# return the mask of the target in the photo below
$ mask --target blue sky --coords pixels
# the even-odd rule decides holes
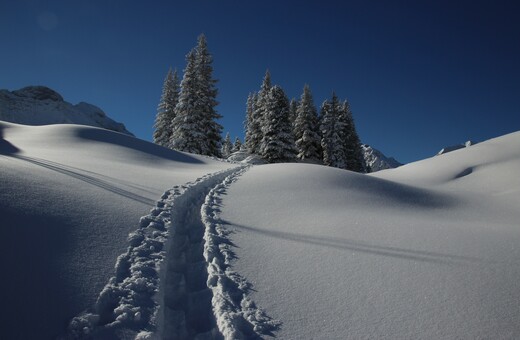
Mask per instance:
[[[206,34],[218,81],[221,120],[225,132],[242,137],[247,94],[258,89],[266,69],[271,71],[273,82],[282,86],[289,97],[300,97],[304,83],[309,83],[317,106],[334,91],[350,101],[361,139],[402,162],[408,162],[428,157],[447,145],[463,142],[468,139],[481,141],[520,129],[519,101],[520,97],[520,5],[515,1],[250,1],[201,0],[187,1],[79,1],[4,0],[0,2],[0,87],[12,90],[29,85],[46,85],[58,91],[69,102],[85,101],[99,106],[111,117],[124,123],[137,137],[149,140],[165,74],[170,66],[183,70],[186,54],[196,43],[197,36],[202,32]]]

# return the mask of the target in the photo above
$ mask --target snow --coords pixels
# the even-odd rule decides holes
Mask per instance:
[[[25,126],[0,122],[0,226],[0,256],[3,260],[5,275],[1,283],[0,296],[6,308],[2,313],[2,324],[11,326],[2,333],[7,338],[52,338],[65,333],[66,326],[73,318],[94,305],[98,296],[113,275],[117,257],[128,250],[127,236],[138,229],[141,216],[147,215],[166,190],[175,185],[182,185],[204,175],[230,168],[232,164],[214,161],[205,157],[175,152],[129,136],[101,129],[75,125]]]
[[[520,243],[520,131],[429,159],[368,175],[312,164],[281,164],[251,165],[216,161],[210,158],[172,151],[122,134],[86,126],[62,125],[32,127],[0,122],[0,251],[4,275],[0,285],[0,297],[5,305],[1,317],[5,338],[157,338],[242,339],[267,338],[296,339],[429,339],[478,338],[511,339],[520,337],[519,307]],[[243,161],[247,154],[237,154],[235,161]]]
[[[458,338],[516,338],[520,336],[518,279],[519,275],[520,205],[520,132],[473,146],[467,149],[368,176],[319,166],[296,164],[268,165],[252,168],[230,187],[222,201],[221,218],[231,231],[237,259],[231,267],[251,283],[253,290],[250,297],[272,317],[281,321],[282,325],[276,336],[285,339],[314,338],[338,339],[353,338],[447,339]]]

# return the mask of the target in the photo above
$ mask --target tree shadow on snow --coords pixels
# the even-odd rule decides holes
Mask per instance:
[[[447,265],[461,265],[481,262],[480,259],[471,257],[439,253],[427,251],[417,250],[371,244],[367,242],[355,241],[343,238],[320,237],[316,236],[261,229],[237,224],[226,221],[221,221],[221,223],[235,227],[239,230],[243,230],[270,237],[307,244],[327,247],[342,250],[358,252],[407,260]]]

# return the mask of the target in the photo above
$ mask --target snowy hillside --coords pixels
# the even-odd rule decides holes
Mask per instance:
[[[83,102],[73,105],[65,101],[61,95],[49,88],[42,86],[29,86],[16,91],[0,90],[0,120],[21,124],[30,125],[69,124],[78,124],[99,127],[127,134],[132,135],[125,127],[122,123],[116,122],[110,118],[99,108],[93,105]]]
[[[393,169],[366,175],[313,164],[275,164],[248,166],[214,161],[208,158],[171,151],[128,136],[96,128],[67,125],[32,127],[0,123],[0,241],[0,255],[4,260],[4,279],[0,285],[0,297],[6,307],[2,313],[2,336],[11,339],[53,338],[138,339],[162,338],[245,339],[271,338],[290,339],[473,339],[478,338],[511,339],[520,337],[519,309],[520,215],[520,132],[493,139],[474,146]]]
[[[398,161],[391,157],[386,157],[383,153],[367,144],[362,144],[361,146],[366,165],[368,166],[371,172],[375,172],[387,169],[396,168],[402,165]]]

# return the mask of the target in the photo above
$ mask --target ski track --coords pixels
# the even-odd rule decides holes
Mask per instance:
[[[235,257],[229,237],[232,231],[225,228],[219,219],[221,196],[226,190],[249,167],[241,167],[206,175],[192,182],[171,189],[165,192],[150,213],[140,219],[139,228],[128,236],[129,247],[126,252],[118,257],[115,267],[115,274],[101,292],[93,308],[72,319],[64,339],[247,339],[261,339],[263,335],[270,335],[279,327],[280,323],[267,316],[248,296],[251,286],[246,279],[231,270],[230,263]]]

